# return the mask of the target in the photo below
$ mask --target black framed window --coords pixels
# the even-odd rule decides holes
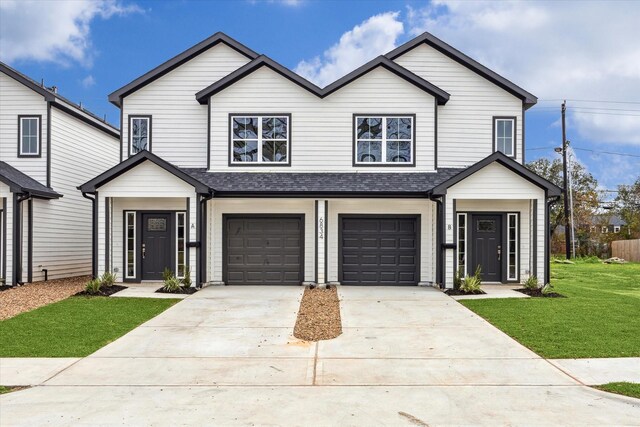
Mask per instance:
[[[19,116],[19,133],[18,137],[19,151],[19,156],[30,157],[40,157],[41,120],[41,116]]]
[[[287,114],[267,115],[230,115],[230,165],[290,165],[290,145],[291,141],[290,134],[291,117]]]
[[[130,154],[133,155],[141,151],[147,150],[150,151],[151,147],[151,116],[130,116]]]
[[[354,165],[402,164],[409,165],[414,165],[415,129],[415,116],[411,115],[385,116],[366,115],[355,115],[354,120]]]

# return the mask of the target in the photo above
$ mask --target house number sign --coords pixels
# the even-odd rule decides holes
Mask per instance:
[[[323,239],[324,237],[324,218],[322,217],[320,217],[318,221],[318,235],[319,239]]]

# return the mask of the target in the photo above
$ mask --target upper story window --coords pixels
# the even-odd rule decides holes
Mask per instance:
[[[19,156],[27,156],[40,157],[40,139],[41,135],[40,128],[41,116],[19,116],[19,133],[18,137],[19,151]]]
[[[130,154],[133,155],[141,151],[146,150],[151,151],[151,116],[130,116]]]
[[[494,150],[499,151],[508,156],[515,157],[515,129],[516,121],[515,117],[506,117],[504,118],[498,117],[494,119]]]
[[[290,127],[291,117],[288,113],[281,115],[230,115],[230,126],[231,143],[230,152],[230,164],[251,165],[272,165],[285,166],[290,165]]]
[[[414,159],[415,131],[415,116],[411,115],[391,116],[363,116],[355,115],[354,120],[355,145],[354,152],[354,165],[404,164],[410,166],[415,164]]]

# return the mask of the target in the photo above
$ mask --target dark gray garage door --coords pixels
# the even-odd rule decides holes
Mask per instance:
[[[303,281],[303,218],[299,216],[238,216],[224,215],[225,239],[224,270],[226,283],[231,285],[240,284],[259,285],[263,284],[298,285]]]
[[[347,285],[416,285],[419,280],[419,272],[418,218],[414,216],[405,216],[381,217],[340,215],[340,240],[339,244],[340,274],[341,283]]]

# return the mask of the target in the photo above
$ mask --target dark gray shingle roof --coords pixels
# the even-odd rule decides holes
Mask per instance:
[[[434,173],[420,173],[416,172],[398,173],[372,173],[368,172],[346,173],[301,173],[279,172],[268,173],[262,172],[208,172],[204,169],[193,169],[183,168],[182,170],[209,187],[217,193],[273,194],[277,193],[336,194],[389,194],[387,193],[414,195],[425,193],[463,170],[456,168],[443,168]]]
[[[12,192],[27,192],[33,194],[31,195],[47,198],[58,198],[63,196],[54,191],[5,162],[0,161],[0,180],[9,186]]]

